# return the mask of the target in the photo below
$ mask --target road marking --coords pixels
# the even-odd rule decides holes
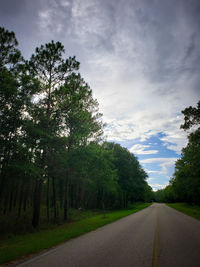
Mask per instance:
[[[158,243],[159,227],[159,223],[158,212],[157,214],[157,218],[155,231],[154,238],[153,252],[152,263],[152,267],[158,267]]]

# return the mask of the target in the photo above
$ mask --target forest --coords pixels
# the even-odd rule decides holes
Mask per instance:
[[[14,33],[1,27],[0,32],[0,174],[0,218],[8,217],[12,218],[13,225],[17,217],[27,221],[34,228],[39,228],[41,221],[54,223],[68,221],[70,209],[103,209],[101,210],[127,208],[130,204],[139,201],[151,201],[153,197],[152,189],[146,182],[147,174],[139,163],[137,157],[118,144],[105,141],[102,136],[104,125],[102,119],[102,114],[99,113],[97,100],[93,98],[92,90],[82,77],[79,71],[80,64],[75,57],[64,58],[65,50],[63,45],[59,42],[51,42],[36,48],[34,53],[28,61],[24,59],[18,47],[18,42]],[[197,134],[191,136],[191,142],[195,142]],[[184,163],[180,160],[177,166]],[[181,175],[177,171],[177,177]]]
[[[200,205],[200,100],[197,104],[197,107],[193,107],[191,106],[183,110],[182,112],[184,116],[184,122],[181,126],[182,130],[188,131],[188,143],[186,147],[182,149],[181,158],[176,161],[174,174],[170,181],[169,185],[165,189],[155,192],[155,200],[161,202],[183,202]]]

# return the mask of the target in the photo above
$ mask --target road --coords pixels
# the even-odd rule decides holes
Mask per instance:
[[[149,207],[139,212],[121,219],[118,221],[105,226],[82,236],[73,239],[48,251],[18,265],[20,266],[43,267],[47,266],[52,267],[62,266],[69,267],[148,267],[200,267],[200,222],[169,207],[163,204],[154,204]]]

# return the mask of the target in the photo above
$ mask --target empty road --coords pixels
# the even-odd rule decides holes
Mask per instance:
[[[60,266],[71,267],[127,267],[151,267],[200,267],[200,222],[188,216],[174,210],[163,204],[153,204],[153,205],[139,212],[119,220],[82,236],[73,239],[59,246],[20,264],[18,266],[45,267],[45,266],[52,267]]]

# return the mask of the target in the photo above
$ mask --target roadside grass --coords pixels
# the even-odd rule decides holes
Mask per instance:
[[[130,215],[151,205],[151,203],[136,203],[130,209],[108,212],[99,214],[91,215],[91,212],[89,212],[88,217],[83,218],[78,221],[70,222],[57,227],[46,230],[40,230],[33,233],[17,235],[11,235],[7,238],[0,240],[0,264],[2,264],[13,260],[22,258],[28,255],[36,253],[48,248],[52,247],[66,241],[70,239],[81,235],[88,232],[96,229],[102,226],[115,221],[123,217]]]
[[[200,206],[190,204],[186,203],[167,203],[167,205],[179,211],[184,213],[197,219],[200,220]]]

